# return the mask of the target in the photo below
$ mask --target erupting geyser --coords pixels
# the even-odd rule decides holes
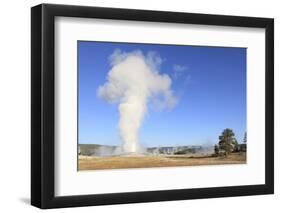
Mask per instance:
[[[120,117],[118,128],[122,143],[121,149],[123,153],[141,153],[141,147],[139,143],[139,129],[142,123],[144,116],[147,111],[147,106],[150,101],[159,109],[168,108],[172,108],[177,102],[171,89],[172,79],[166,74],[160,74],[159,69],[162,59],[154,52],[150,52],[145,56],[141,51],[123,52],[116,50],[110,57],[110,61],[111,69],[109,70],[105,84],[99,87],[97,92],[98,96],[111,103],[115,103],[119,104],[118,108]]]

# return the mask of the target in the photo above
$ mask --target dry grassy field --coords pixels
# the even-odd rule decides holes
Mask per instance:
[[[203,155],[194,156],[182,155],[150,155],[128,156],[109,156],[105,157],[89,156],[79,156],[79,166],[78,170],[89,170],[110,169],[133,168],[165,167],[188,166],[210,165],[233,164],[242,164],[246,163],[246,153],[244,152],[242,153],[233,153],[225,157],[214,157]]]

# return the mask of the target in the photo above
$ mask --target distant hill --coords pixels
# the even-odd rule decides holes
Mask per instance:
[[[146,149],[147,153],[156,154],[183,154],[196,153],[200,153],[207,152],[207,151],[206,147],[200,146],[190,145],[192,146],[172,146],[152,147],[147,147]],[[95,155],[111,155],[115,153],[117,153],[118,146],[103,145],[95,144],[79,144],[78,151],[79,154],[88,156]],[[213,151],[213,145],[208,148],[212,153]]]
[[[167,146],[151,147],[147,147],[146,149],[146,153],[158,155],[156,154],[165,154],[167,155],[172,154],[176,155],[193,154],[210,154],[214,152],[214,145],[205,146],[195,145],[190,145],[186,146]],[[94,155],[99,156],[104,156],[117,155],[121,153],[120,150],[119,146],[104,145],[96,144],[79,144],[78,147],[78,153],[79,155],[90,156]],[[247,148],[246,144],[238,144],[237,148],[238,149],[233,151],[236,152],[246,152]]]
[[[104,145],[94,144],[79,144],[78,147],[78,154],[83,155],[89,156],[92,155],[107,155],[111,154],[116,150],[117,146]]]

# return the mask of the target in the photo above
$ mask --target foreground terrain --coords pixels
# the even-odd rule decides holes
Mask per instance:
[[[135,156],[137,155],[127,156],[108,156],[104,157],[92,156],[79,156],[79,166],[78,170],[87,170],[110,169],[133,168],[165,167],[186,166],[210,165],[233,164],[246,164],[246,155],[245,151],[240,153],[233,153],[226,157],[215,157],[204,155],[195,155],[191,156],[185,155],[143,155]]]

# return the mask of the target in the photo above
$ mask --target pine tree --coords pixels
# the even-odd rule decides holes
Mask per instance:
[[[214,150],[215,155],[219,155],[219,146],[216,144],[215,143]]]
[[[247,142],[247,132],[245,132],[243,142],[244,143],[246,144]]]
[[[236,136],[235,135],[232,129],[227,128],[225,129],[224,129],[222,133],[219,137],[219,149],[224,150],[226,154],[228,154],[232,152],[235,148],[236,145],[237,147],[237,141],[234,136]]]

